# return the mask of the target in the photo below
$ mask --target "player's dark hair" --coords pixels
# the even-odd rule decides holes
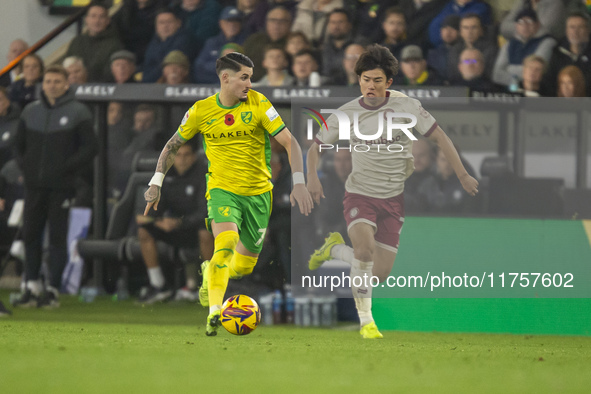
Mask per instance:
[[[243,66],[254,68],[254,65],[251,59],[247,56],[243,54],[237,52],[233,52],[222,57],[216,60],[216,74],[220,75],[223,70],[229,69],[235,72],[239,72]]]
[[[399,65],[398,61],[389,50],[388,48],[377,44],[372,44],[366,48],[366,52],[362,53],[355,66],[355,72],[359,77],[364,72],[378,68],[382,69],[386,76],[387,81],[398,74]]]

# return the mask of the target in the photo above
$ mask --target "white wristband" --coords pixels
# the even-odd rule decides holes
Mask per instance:
[[[298,184],[305,184],[305,178],[303,173],[301,172],[294,172],[292,176],[294,186]]]
[[[149,183],[150,187],[152,185],[156,185],[160,187],[162,187],[163,180],[165,175],[164,173],[156,172],[151,179]]]

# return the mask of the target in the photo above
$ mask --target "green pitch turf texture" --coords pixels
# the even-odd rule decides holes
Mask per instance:
[[[13,316],[0,319],[0,393],[256,393],[337,393],[448,392],[452,393],[573,392],[588,393],[591,386],[591,337],[576,337],[435,333],[385,332],[383,340],[363,340],[351,326],[340,326],[335,329],[306,329],[289,326],[261,326],[250,335],[242,337],[233,336],[221,328],[218,337],[205,337],[204,332],[205,310],[196,304],[172,303],[149,306],[134,305],[133,301],[114,302],[105,297],[89,304],[81,303],[74,297],[62,297],[62,307],[54,310],[14,310]],[[8,305],[8,292],[0,292],[0,299]]]

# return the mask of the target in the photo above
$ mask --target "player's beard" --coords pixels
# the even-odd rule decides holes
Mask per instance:
[[[246,102],[248,98],[249,97],[242,97],[238,99],[240,100],[238,101],[242,102]]]

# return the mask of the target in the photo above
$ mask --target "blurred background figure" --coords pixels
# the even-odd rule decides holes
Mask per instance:
[[[396,7],[392,7],[385,10],[384,18],[381,26],[381,30],[377,42],[388,48],[393,55],[398,59],[400,59],[400,54],[402,49],[406,44],[406,29],[407,23],[404,14],[400,8]]]
[[[336,9],[343,8],[343,0],[303,0],[298,3],[296,15],[292,27],[291,31],[301,31],[306,35],[309,41],[316,45],[322,42],[325,27],[328,14]]]
[[[207,170],[197,159],[196,146],[192,143],[186,143],[180,147],[175,157],[173,166],[167,174],[165,184],[157,211],[152,210],[148,216],[138,215],[136,219],[138,226],[138,236],[142,255],[148,274],[150,286],[147,292],[138,300],[147,304],[168,300],[176,289],[172,287],[172,274],[166,275],[160,266],[156,241],[161,241],[179,248],[199,248],[201,257],[205,260],[210,259],[213,253],[213,236],[205,229],[205,219],[207,215],[207,205],[205,197],[205,185],[203,179]],[[196,287],[196,279],[192,277],[187,290],[195,291]]]
[[[22,108],[39,98],[37,85],[43,80],[44,65],[43,60],[36,54],[30,54],[25,57],[22,62],[23,66],[23,73],[22,78],[11,84],[9,88],[11,102],[18,104]]]
[[[214,0],[182,0],[172,7],[176,15],[180,17],[184,31],[190,34],[191,38],[191,44],[194,49],[193,53],[186,53],[192,62],[207,39],[218,34],[219,30],[218,22],[222,7],[218,1]]]
[[[285,7],[275,7],[268,12],[266,19],[265,30],[253,34],[248,37],[244,43],[244,49],[245,53],[252,61],[254,65],[252,80],[254,82],[258,81],[265,74],[262,65],[265,47],[270,44],[274,44],[280,46],[285,46],[287,37],[291,29],[292,19],[292,15]]]
[[[181,51],[192,61],[196,54],[197,49],[191,39],[191,35],[182,29],[182,21],[171,9],[162,9],[157,13],[155,25],[155,33],[146,50],[144,60],[142,71],[143,73],[142,82],[154,83],[160,78],[161,74],[162,63],[167,54],[175,50]]]
[[[456,15],[449,15],[444,20],[440,30],[441,40],[441,44],[435,48],[429,49],[427,57],[427,64],[431,67],[445,80],[449,80],[448,71],[448,63],[449,53],[451,49],[457,42],[459,38],[459,26],[460,18]]]
[[[565,4],[570,1],[542,0],[516,0],[508,14],[503,19],[500,25],[500,33],[506,40],[510,40],[515,36],[516,30],[515,19],[518,14],[525,9],[530,9],[535,12],[542,29],[556,38],[562,37],[564,33],[566,10]],[[569,3],[577,2],[581,2],[578,0],[574,0]]]
[[[321,74],[326,77],[334,77],[337,73],[341,71],[345,48],[353,42],[353,27],[352,18],[346,10],[342,9],[336,9],[331,12],[327,19],[326,32],[322,46],[322,63]]]
[[[516,27],[515,32],[515,36],[505,45],[500,50],[495,63],[493,71],[493,82],[502,85],[507,86],[511,88],[511,84],[517,87],[517,83],[521,81],[523,70],[523,62],[526,57],[530,55],[535,55],[540,57],[546,61],[549,61],[556,42],[549,34],[540,28],[540,24],[534,11],[530,9],[525,9],[516,16],[515,23]]]
[[[6,56],[7,64],[8,64],[18,57],[21,54],[28,49],[28,44],[24,40],[20,39],[16,39],[10,43]],[[3,75],[0,79],[0,86],[7,87],[21,77],[22,70],[22,66],[23,65],[19,64],[8,73]]]
[[[544,59],[536,55],[530,55],[523,60],[522,76],[517,93],[521,93],[528,97],[553,96],[553,94],[549,94],[543,87],[542,80],[547,63]]]
[[[586,97],[585,86],[585,78],[582,71],[578,67],[571,65],[562,69],[559,73],[557,79],[558,86],[557,97]]]
[[[64,59],[63,66],[68,73],[68,83],[71,85],[79,85],[87,83],[88,79],[88,74],[86,68],[82,59],[75,56],[71,56]]]
[[[0,169],[2,169],[4,165],[14,157],[13,146],[14,137],[17,130],[18,121],[21,111],[21,110],[17,105],[12,103],[5,87],[0,86]]]
[[[172,85],[183,84],[190,83],[189,78],[190,66],[189,59],[180,51],[176,50],[171,52],[164,58],[162,66],[162,75],[157,82]]]
[[[136,71],[136,57],[132,52],[125,50],[114,52],[110,57],[111,63],[110,67],[111,71],[111,76],[110,80],[118,84],[131,83],[135,83],[134,75]]]
[[[419,46],[414,45],[410,45],[403,48],[400,59],[400,70],[399,74],[395,76],[394,80],[396,85],[414,86],[419,85],[434,86],[438,86],[444,83],[433,69],[429,69],[426,61],[423,56],[423,52]]]
[[[477,49],[466,49],[461,52],[457,69],[462,79],[456,81],[456,84],[469,87],[474,90],[483,91],[492,91],[496,89],[495,85],[486,77],[485,72],[484,58],[481,52]]]
[[[119,36],[126,50],[131,51],[136,57],[136,63],[140,69],[143,62],[145,52],[154,32],[155,17],[158,10],[166,5],[167,0],[123,0],[123,4],[117,12],[112,16],[112,23],[119,33]]]
[[[331,80],[331,83],[336,85],[357,86],[359,85],[359,78],[355,70],[355,66],[358,60],[361,55],[366,49],[360,44],[353,43],[347,46],[344,54],[342,68],[342,72],[341,72]]]
[[[290,63],[295,55],[295,54],[304,49],[310,49],[311,47],[310,42],[304,33],[297,31],[289,34],[286,39],[285,49],[288,54],[290,58]]]
[[[323,84],[323,80],[326,81],[326,78],[321,78],[318,74],[317,70],[319,69],[318,63],[315,52],[313,50],[305,49],[296,54],[293,60],[292,71],[295,78],[293,85],[299,87],[308,87],[316,85],[319,86]],[[317,79],[314,81],[311,79]]]
[[[88,9],[84,20],[86,27],[86,31],[76,37],[71,41],[67,51],[65,57],[75,56],[83,59],[84,64],[88,72],[88,80],[91,82],[102,82],[107,81],[110,75],[110,58],[111,54],[124,48],[119,38],[118,32],[110,22],[109,12],[106,6],[101,3],[94,3]]]
[[[277,46],[268,46],[265,50],[263,63],[263,67],[266,71],[266,74],[257,82],[252,85],[254,86],[290,86],[294,84],[294,78],[287,72],[288,64],[288,56],[283,47]]]
[[[421,213],[427,211],[427,203],[424,197],[419,192],[420,187],[424,181],[435,173],[436,146],[427,139],[423,138],[413,142],[412,151],[414,162],[414,172],[409,176],[405,182],[404,191],[404,198],[405,212],[410,213]]]
[[[224,7],[220,16],[219,25],[221,30],[219,34],[206,40],[205,44],[199,55],[195,60],[193,70],[193,79],[195,83],[212,84],[217,84],[219,80],[215,70],[215,64],[220,55],[221,48],[226,44],[232,42],[242,45],[247,38],[247,34],[244,30],[243,23],[244,14],[235,7]]]

